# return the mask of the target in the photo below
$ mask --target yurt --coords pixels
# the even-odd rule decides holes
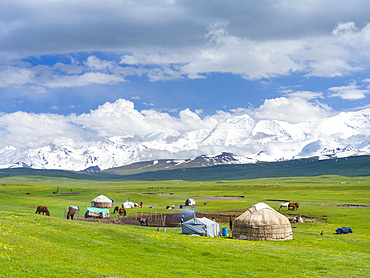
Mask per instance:
[[[103,195],[99,195],[99,196],[92,200],[91,203],[91,207],[102,208],[109,208],[113,207],[113,201],[107,197]]]
[[[122,208],[126,208],[124,209],[130,208],[134,208],[135,206],[135,204],[133,202],[127,201],[123,203],[122,204]]]
[[[182,224],[182,234],[195,235],[213,237],[218,236],[220,232],[220,228],[218,223],[204,217],[202,218],[195,218],[195,217],[183,223]]]
[[[245,212],[234,220],[234,223],[232,233],[234,239],[250,240],[257,241],[274,241],[289,240],[293,239],[291,225],[288,218],[281,214],[276,211],[265,203],[259,203],[252,206]]]

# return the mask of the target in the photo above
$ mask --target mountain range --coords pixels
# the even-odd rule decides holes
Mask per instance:
[[[86,142],[77,146],[69,142],[61,145],[50,144],[39,148],[5,146],[0,149],[0,168],[15,168],[54,169],[92,172],[140,163],[143,167],[159,165],[168,167],[175,165],[190,165],[200,167],[227,164],[242,164],[279,161],[316,157],[323,159],[336,157],[340,158],[358,155],[370,155],[370,108],[354,112],[343,112],[331,117],[296,124],[277,120],[254,120],[247,114],[232,116],[219,122],[211,129],[204,129],[188,131],[178,136],[169,135],[161,131],[141,136],[120,136],[108,137],[100,141]]]

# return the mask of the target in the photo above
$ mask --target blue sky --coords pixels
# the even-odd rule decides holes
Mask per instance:
[[[370,2],[366,0],[320,0],[302,1],[298,0],[224,1],[211,0],[195,1],[158,0],[154,1],[112,0],[104,2],[96,0],[12,1],[0,0],[0,131],[17,136],[28,136],[23,127],[17,126],[19,121],[28,121],[35,126],[41,126],[40,118],[50,119],[58,126],[58,121],[78,125],[71,117],[85,115],[98,116],[101,109],[108,109],[102,114],[107,122],[114,113],[128,113],[114,109],[128,109],[139,117],[156,114],[158,118],[169,116],[181,122],[181,111],[190,111],[201,119],[244,113],[260,119],[265,118],[298,122],[302,117],[292,117],[293,113],[307,114],[306,120],[325,117],[344,111],[352,111],[369,107],[370,79]],[[135,133],[136,126],[128,127],[127,133]],[[121,100],[129,106],[114,105]],[[106,136],[110,135],[109,129],[103,129]],[[61,134],[69,132],[60,127]],[[78,135],[72,140],[80,140]]]

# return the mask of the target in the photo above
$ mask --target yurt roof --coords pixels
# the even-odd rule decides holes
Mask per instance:
[[[234,220],[237,222],[242,222],[249,225],[256,226],[279,225],[285,225],[290,224],[289,219],[283,215],[276,211],[265,203],[259,203],[252,206],[245,212]]]
[[[98,196],[91,201],[96,202],[112,202],[111,199],[110,199],[107,197],[103,195],[100,195]]]

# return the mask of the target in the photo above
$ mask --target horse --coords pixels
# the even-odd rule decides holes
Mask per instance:
[[[70,209],[67,215],[67,219],[71,218],[72,221],[74,216],[75,215],[76,211],[75,209]]]
[[[283,202],[285,203],[280,203],[279,206],[279,210],[280,212],[281,208],[286,207],[288,211],[289,202]]]
[[[77,212],[79,215],[80,210],[78,206],[69,206],[69,210],[74,209],[76,213]]]
[[[119,211],[119,207],[117,205],[114,209],[113,214],[117,213]]]
[[[36,212],[34,213],[38,214],[37,213],[41,214],[42,211],[43,215],[46,213],[47,216],[51,216],[50,215],[48,208],[45,206],[38,206]]]
[[[148,223],[146,219],[144,218],[138,218],[136,219],[140,222],[141,226],[144,224],[147,226],[148,226]]]
[[[120,208],[119,211],[119,215],[122,215],[123,213],[123,216],[126,216],[126,210],[124,208]]]
[[[293,210],[298,210],[299,206],[299,203],[289,203],[288,208],[288,210],[292,209]]]

